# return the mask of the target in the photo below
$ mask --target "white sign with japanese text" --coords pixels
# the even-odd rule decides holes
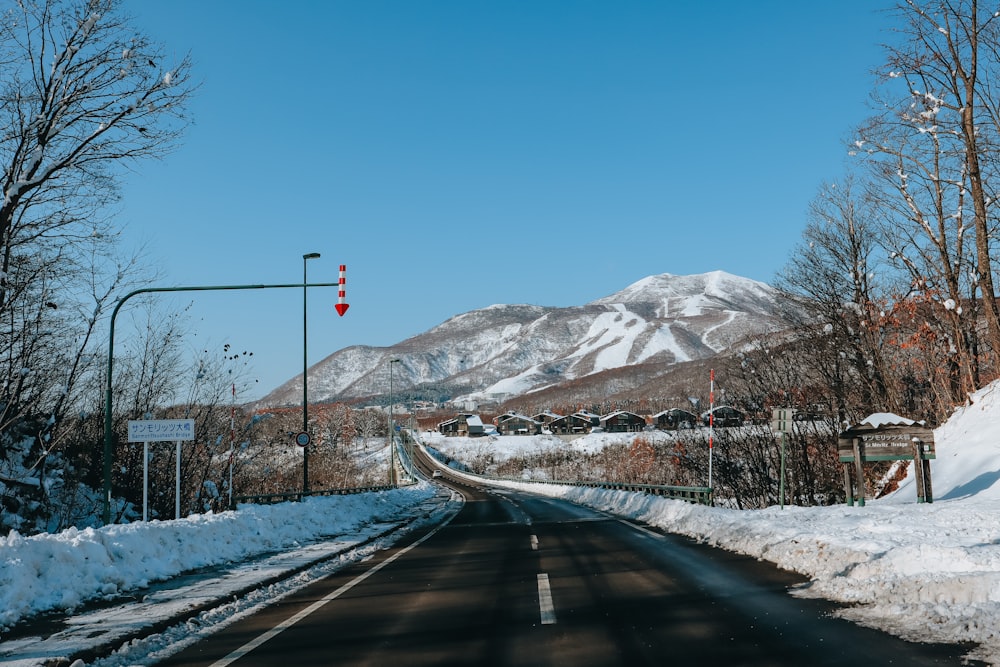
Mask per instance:
[[[194,419],[166,419],[162,420],[128,420],[128,442],[155,442],[188,441],[194,440]]]

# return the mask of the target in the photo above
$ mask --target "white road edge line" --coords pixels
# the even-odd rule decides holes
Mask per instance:
[[[537,551],[539,547],[538,539],[536,535],[530,535],[530,543],[532,551]]]
[[[665,536],[661,533],[658,533],[643,526],[621,518],[612,517],[618,522],[654,538],[662,538]]]
[[[540,572],[537,576],[539,598],[540,620],[543,625],[556,623],[556,619],[549,581],[548,575]]]
[[[335,599],[348,591],[402,556],[418,546],[449,524],[456,514],[454,514],[433,530],[412,544],[393,555],[291,617],[237,649],[222,659],[211,664],[210,667],[225,667],[241,658]]]

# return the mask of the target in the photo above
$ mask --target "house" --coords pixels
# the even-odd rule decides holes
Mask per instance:
[[[684,429],[694,428],[700,421],[697,415],[689,411],[677,408],[672,408],[653,415],[653,421],[656,428],[665,430]]]
[[[702,421],[705,426],[713,425],[719,427],[738,426],[742,426],[746,419],[744,413],[730,406],[717,406],[713,409],[702,414]]]
[[[540,433],[543,425],[541,422],[529,417],[515,413],[507,413],[497,417],[496,422],[497,429],[501,435],[536,435]]]
[[[626,411],[616,411],[604,416],[600,418],[601,427],[608,432],[635,432],[644,430],[647,425],[646,419],[637,414]]]
[[[573,416],[586,421],[590,424],[591,428],[598,427],[600,426],[600,422],[601,416],[582,409],[581,411],[575,412]]]
[[[568,416],[556,418],[549,422],[548,427],[551,432],[557,434],[577,434],[590,433],[593,428],[600,426],[600,416],[585,411],[581,411]]]
[[[485,429],[482,420],[478,415],[463,413],[451,419],[438,424],[438,431],[445,436],[460,436],[477,437],[485,435]]]
[[[550,426],[553,421],[564,418],[563,416],[550,411],[545,411],[543,412],[532,416],[532,419],[541,423],[543,432],[547,431],[551,433],[554,432]]]
[[[460,426],[459,418],[457,417],[438,423],[437,428],[438,432],[446,436],[452,436],[461,434],[459,430]]]

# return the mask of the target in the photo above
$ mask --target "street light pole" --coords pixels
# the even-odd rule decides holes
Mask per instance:
[[[302,408],[303,414],[303,424],[302,431],[306,445],[303,448],[303,496],[309,493],[309,478],[308,471],[309,449],[311,442],[308,425],[308,387],[307,378],[308,368],[307,345],[307,263],[309,259],[315,259],[320,257],[320,253],[308,253],[303,255],[303,404]]]
[[[395,480],[394,457],[393,426],[393,391],[392,387],[393,369],[393,364],[400,363],[400,359],[390,359],[389,366],[389,405],[388,428],[388,440],[390,457],[389,476],[389,484],[394,486]]]

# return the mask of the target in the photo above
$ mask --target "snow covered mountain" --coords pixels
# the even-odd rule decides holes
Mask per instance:
[[[427,331],[390,347],[354,346],[339,350],[309,369],[310,401],[327,402],[387,394],[389,360],[400,359],[393,369],[394,388],[412,394],[418,388],[478,400],[503,400],[604,371],[640,363],[660,362],[666,365],[712,357],[754,334],[786,329],[787,307],[775,289],[763,283],[717,271],[688,277],[664,274],[647,277],[620,291],[581,306],[495,305],[458,315]],[[263,406],[297,405],[302,400],[301,374],[272,391],[258,403]]]

